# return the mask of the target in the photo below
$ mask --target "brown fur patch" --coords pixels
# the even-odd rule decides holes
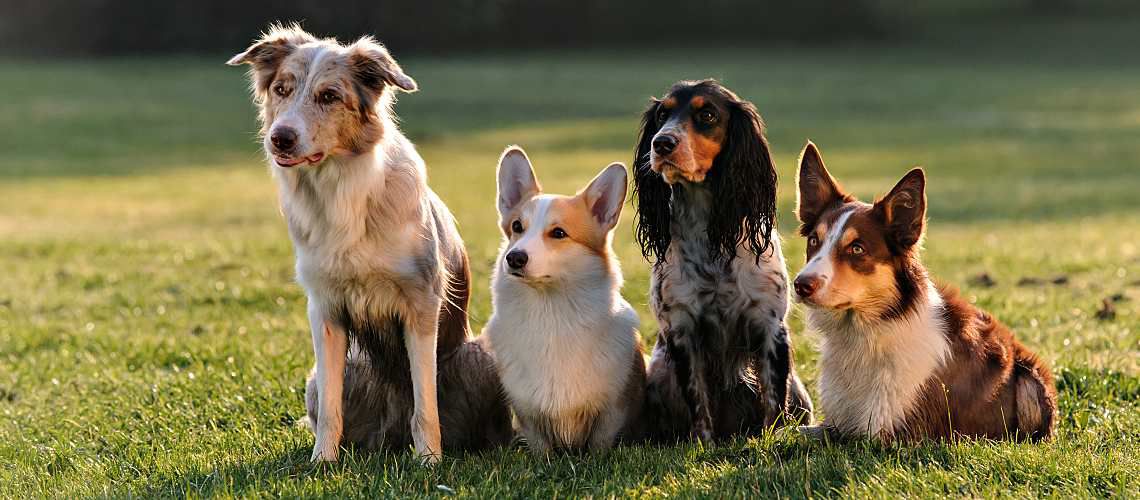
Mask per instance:
[[[1053,434],[1057,411],[1056,392],[1051,372],[1041,360],[1016,339],[1006,326],[961,298],[954,288],[942,286],[940,292],[946,304],[944,315],[952,356],[924,388],[918,404],[906,422],[909,437],[927,437],[950,438],[958,435],[999,439],[1016,435],[1023,439],[1035,440],[1048,439]]]
[[[697,169],[694,176],[703,179],[712,167],[714,161],[721,151],[723,143],[723,137],[710,137],[703,134],[690,134],[692,141],[693,154]]]
[[[691,106],[694,110],[698,110],[705,105],[705,98],[700,95],[695,95],[690,101]]]
[[[560,197],[552,201],[548,214],[547,230],[544,234],[548,244],[553,245],[565,243],[569,240],[585,247],[595,254],[602,256],[607,255],[606,236],[606,231],[600,227],[591,213],[584,197],[580,195],[572,197]],[[569,236],[563,240],[553,239],[549,234],[554,227],[562,227]]]

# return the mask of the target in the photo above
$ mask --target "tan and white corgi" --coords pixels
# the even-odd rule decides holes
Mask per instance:
[[[1035,441],[1052,437],[1056,416],[1056,393],[1050,369],[1032,352],[1018,341],[1006,326],[960,297],[953,288],[933,284],[918,255],[925,228],[925,174],[919,167],[908,172],[888,194],[867,205],[844,191],[828,172],[816,147],[809,142],[801,155],[798,179],[798,216],[802,224],[799,232],[807,238],[806,265],[794,281],[797,297],[808,306],[807,323],[822,335],[820,393],[824,418],[822,431],[848,436],[865,436],[882,440],[969,437],[1029,439]]]
[[[630,430],[640,414],[645,386],[645,368],[637,330],[638,316],[620,294],[623,277],[611,247],[613,229],[617,224],[626,195],[627,173],[622,163],[611,164],[595,177],[587,187],[574,196],[543,194],[526,153],[519,147],[509,147],[502,155],[498,169],[498,208],[504,239],[493,273],[492,286],[494,312],[486,328],[506,394],[514,410],[522,434],[533,453],[543,455],[554,449],[607,449]]]

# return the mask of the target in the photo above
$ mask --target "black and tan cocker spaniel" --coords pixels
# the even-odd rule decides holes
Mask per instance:
[[[636,236],[646,258],[653,261],[650,301],[660,326],[649,369],[646,413],[649,438],[660,441],[694,437],[706,442],[739,434],[753,434],[772,426],[811,421],[812,404],[794,369],[792,348],[785,318],[788,308],[788,278],[775,227],[776,176],[762,121],[754,106],[715,80],[679,81],[662,100],[654,99],[645,114],[634,160],[638,215]]]

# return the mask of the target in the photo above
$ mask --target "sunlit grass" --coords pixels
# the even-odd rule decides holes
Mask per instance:
[[[422,469],[406,453],[350,454],[342,464],[316,468],[307,463],[310,436],[294,424],[303,414],[303,378],[311,361],[302,292],[292,281],[292,253],[255,137],[256,128],[242,73],[211,59],[4,63],[0,86],[0,347],[0,497],[181,494],[280,495],[661,496],[951,495],[956,496],[1136,496],[1140,478],[1140,218],[1140,68],[1117,64],[1129,49],[1090,42],[1087,57],[1073,59],[1074,47],[1049,41],[1048,32],[1033,32],[1047,41],[964,57],[954,46],[738,49],[654,59],[635,52],[479,56],[462,59],[406,58],[402,63],[424,90],[401,98],[396,109],[429,165],[431,183],[456,214],[475,269],[472,322],[479,329],[489,316],[488,271],[499,242],[493,204],[495,159],[507,143],[526,146],[545,188],[572,193],[612,160],[629,163],[639,114],[646,99],[679,78],[716,76],[756,103],[766,118],[780,174],[780,227],[792,271],[800,267],[804,243],[793,235],[794,159],[806,138],[818,143],[833,174],[864,199],[885,190],[911,166],[928,168],[931,224],[925,256],[931,270],[1006,322],[1057,370],[1062,393],[1059,439],[1044,445],[973,443],[919,446],[815,445],[785,433],[710,447],[622,448],[606,455],[537,461],[514,449],[446,459],[437,469]],[[624,292],[639,311],[647,344],[656,332],[645,301],[649,269],[633,242],[628,206],[615,241],[627,280]],[[799,371],[815,384],[815,336],[804,331],[799,309],[791,314]],[[1116,310],[1111,321],[1095,317],[1106,297]],[[986,288],[973,279],[985,272],[996,284]]]

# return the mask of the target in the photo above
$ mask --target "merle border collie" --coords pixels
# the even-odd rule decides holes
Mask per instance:
[[[490,356],[468,340],[469,268],[467,254],[450,212],[428,186],[425,165],[412,143],[397,129],[391,109],[394,91],[415,92],[417,86],[380,43],[366,37],[346,46],[331,39],[318,39],[296,27],[272,26],[265,35],[227,62],[232,65],[250,64],[253,96],[260,109],[263,141],[295,251],[297,278],[305,290],[316,363],[307,385],[306,402],[316,439],[312,460],[336,461],[341,443],[397,449],[411,445],[426,462],[438,462],[443,448],[478,448],[510,440],[509,414]]]

